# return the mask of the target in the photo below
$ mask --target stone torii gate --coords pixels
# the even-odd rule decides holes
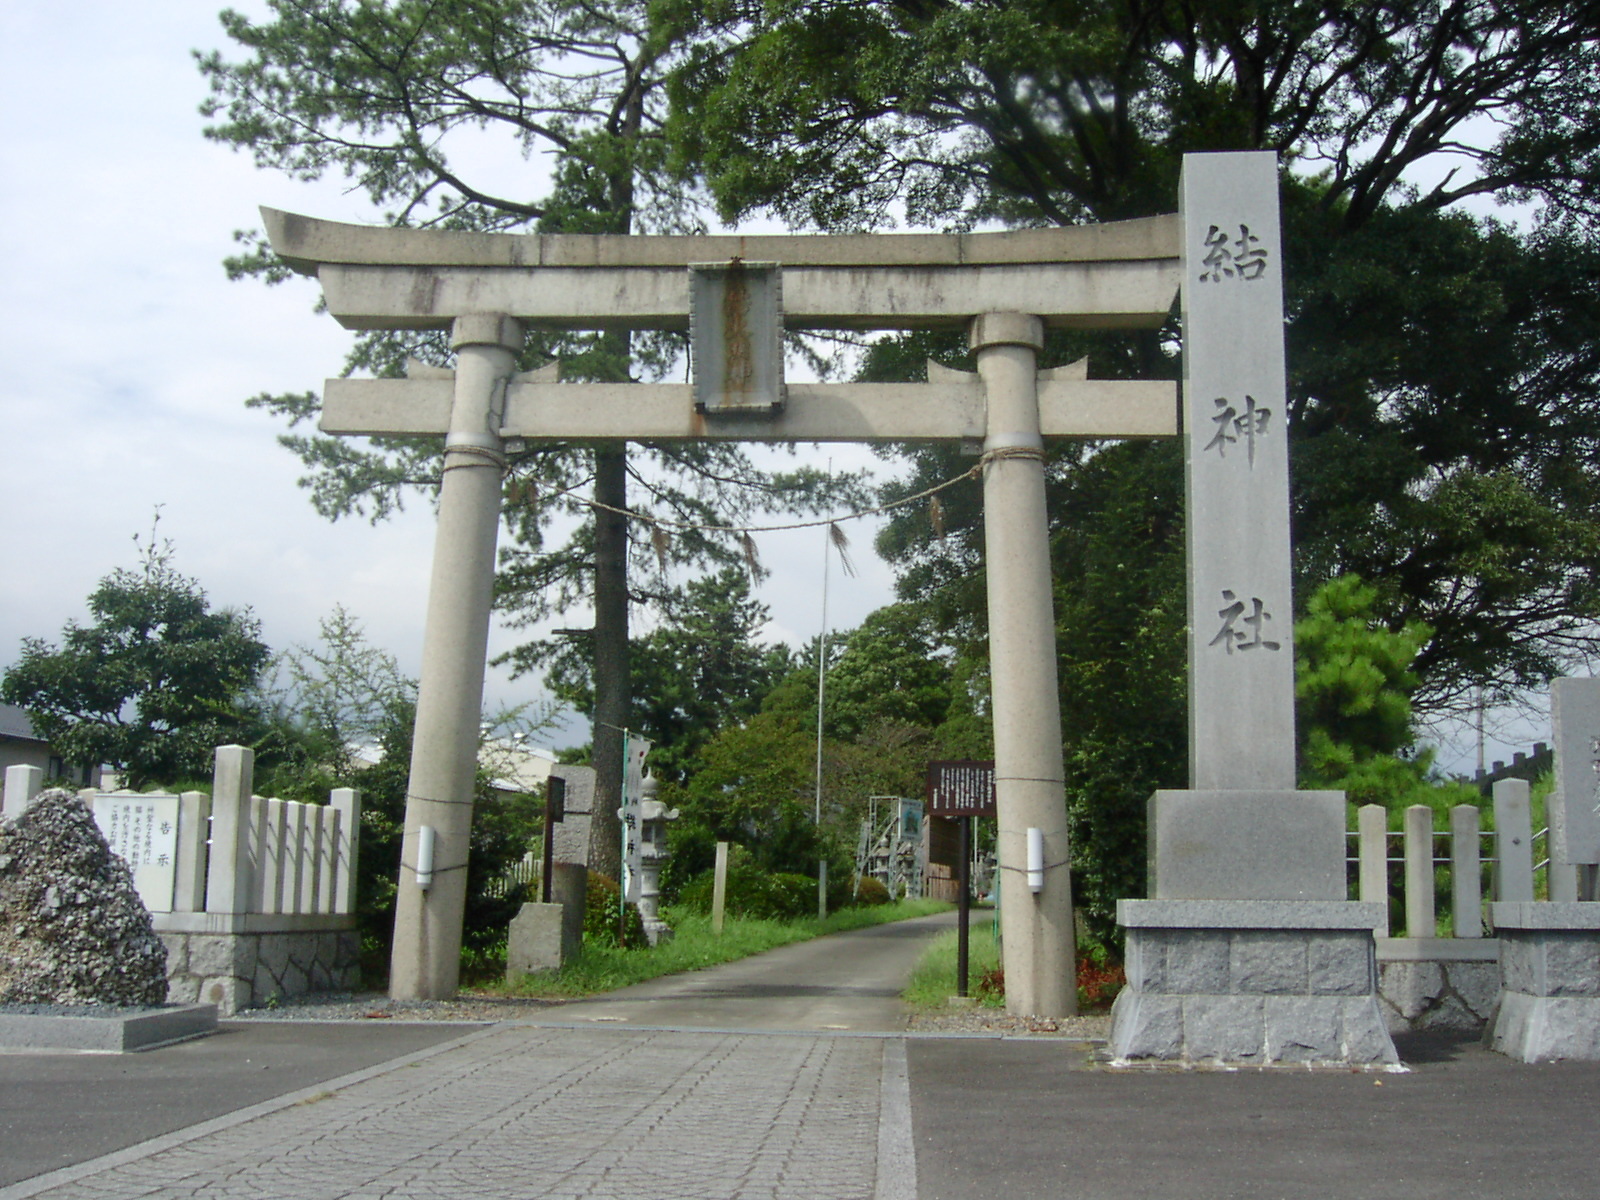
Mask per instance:
[[[320,279],[329,312],[348,329],[449,329],[458,366],[407,380],[329,380],[321,425],[325,433],[446,436],[397,910],[390,992],[397,998],[442,998],[456,989],[478,724],[506,442],[527,439],[982,442],[1006,1001],[1011,1012],[1062,1016],[1075,1007],[1073,937],[1041,438],[1173,436],[1180,426],[1176,387],[1165,381],[1088,381],[1082,369],[1036,370],[1044,328],[1156,328],[1166,320],[1181,282],[1184,293],[1190,571],[1191,786],[1152,801],[1152,901],[1123,917],[1136,951],[1182,930],[1268,923],[1305,951],[1309,928],[1367,923],[1366,964],[1372,963],[1369,914],[1301,913],[1280,930],[1284,900],[1332,901],[1329,822],[1337,793],[1294,793],[1287,477],[1275,158],[1267,153],[1186,156],[1183,214],[1103,225],[964,235],[693,237],[478,234],[349,226],[265,211],[272,247],[292,268]],[[965,329],[977,358],[977,376],[931,367],[927,384],[788,384],[758,365],[783,329]],[[696,385],[560,383],[551,370],[513,373],[525,329],[688,328],[695,294],[701,306]],[[1186,1057],[1200,1042],[1179,1033],[1173,1050],[1157,1044],[1174,1019],[1167,991],[1152,999],[1142,975],[1130,991],[1146,997],[1118,1017],[1126,1057]],[[1273,917],[1226,907],[1259,884]],[[1166,897],[1223,903],[1223,911],[1160,908]],[[1170,993],[1204,1008],[1209,986]],[[1315,1057],[1342,1057],[1323,1037]]]

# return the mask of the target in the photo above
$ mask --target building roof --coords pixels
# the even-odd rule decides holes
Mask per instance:
[[[0,703],[0,736],[43,743],[45,739],[37,735],[34,731],[27,713],[22,708],[12,705]]]

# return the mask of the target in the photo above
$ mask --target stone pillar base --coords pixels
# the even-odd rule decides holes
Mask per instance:
[[[514,985],[521,976],[532,972],[556,970],[579,953],[580,945],[570,934],[571,926],[564,918],[566,905],[559,903],[524,903],[508,929],[506,981]]]
[[[1491,916],[1500,944],[1500,998],[1486,1041],[1492,1049],[1527,1063],[1554,1059],[1600,1060],[1600,902],[1498,902],[1491,904]]]
[[[1127,933],[1126,969],[1128,984],[1114,1006],[1110,1047],[1113,1063],[1165,1062],[1194,1065],[1385,1065],[1399,1062],[1377,1001],[1374,928],[1381,917],[1381,906],[1344,901],[1178,900],[1119,901],[1117,918]]]

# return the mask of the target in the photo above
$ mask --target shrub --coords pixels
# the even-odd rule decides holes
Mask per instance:
[[[726,914],[755,919],[791,920],[815,915],[817,902],[817,882],[808,876],[786,873],[769,873],[747,863],[736,863],[729,866],[725,904]],[[710,913],[714,884],[714,872],[708,871],[697,876],[680,890],[680,903],[701,915]]]
[[[586,890],[583,938],[585,945],[612,947],[618,946],[620,888],[616,881],[604,875],[589,871]],[[648,944],[642,918],[636,905],[631,904],[626,907],[625,941],[628,948],[638,948]]]
[[[888,904],[891,899],[888,889],[884,883],[873,876],[863,875],[858,884],[851,899],[851,905],[864,907]]]

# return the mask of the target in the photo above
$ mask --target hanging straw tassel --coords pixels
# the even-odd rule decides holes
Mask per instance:
[[[849,539],[840,526],[836,523],[830,521],[829,526],[830,538],[834,547],[838,552],[842,566],[847,576],[853,577],[857,574],[848,552]]]
[[[659,568],[664,575],[667,570],[668,564],[669,535],[659,522],[651,518],[651,543],[657,559]]]
[[[944,516],[944,507],[940,498],[936,495],[930,498],[929,507],[929,519],[934,532],[941,542],[945,540],[946,530]]]
[[[741,547],[749,570],[752,576],[759,575],[761,568],[756,543],[748,532],[741,532],[740,537]]]

